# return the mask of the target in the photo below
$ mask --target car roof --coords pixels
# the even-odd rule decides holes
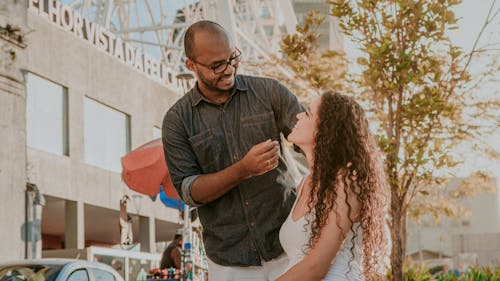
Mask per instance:
[[[98,263],[85,260],[70,259],[52,258],[46,258],[42,259],[25,259],[11,260],[3,262],[0,263],[0,265],[6,265],[27,264],[32,265],[37,264],[58,265],[64,265],[70,263],[79,263],[99,266],[100,264]]]
[[[123,278],[117,271],[107,264],[85,260],[74,259],[54,258],[45,258],[41,259],[22,259],[6,261],[0,263],[0,267],[4,266],[25,265],[58,265],[68,267],[80,267],[97,268],[106,269],[112,272],[116,276],[118,281],[123,280]]]
[[[13,260],[0,263],[0,266],[24,265],[39,265],[37,264],[46,265],[51,265],[70,266],[68,265],[84,267],[103,268],[110,270],[114,272],[119,275],[112,267],[106,264],[102,263],[85,260],[74,259],[52,258],[45,258],[41,259],[25,259]]]

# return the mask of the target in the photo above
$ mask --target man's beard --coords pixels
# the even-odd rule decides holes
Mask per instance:
[[[217,86],[222,79],[233,76],[235,80],[236,72],[236,68],[235,71],[231,74],[222,76],[216,79],[214,83],[210,83],[208,79],[200,72],[198,72],[199,82],[203,83],[203,85],[207,88],[212,91],[225,92],[229,91],[230,90],[234,87],[235,81],[233,81],[232,85],[228,88],[227,89],[223,88],[221,88]]]

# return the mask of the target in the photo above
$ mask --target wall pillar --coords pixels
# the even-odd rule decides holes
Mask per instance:
[[[84,203],[81,201],[75,201],[65,200],[65,249],[83,249],[85,246],[85,239],[84,216]]]
[[[24,78],[21,70],[26,62],[24,35],[27,31],[26,16],[26,1],[2,0],[0,4],[0,129],[0,190],[2,194],[0,201],[0,226],[4,229],[0,233],[0,241],[2,241],[2,249],[0,253],[0,260],[11,259],[21,259],[26,257],[26,251],[29,241],[26,235],[30,225],[27,219],[26,184],[26,127],[25,116],[26,111]]]
[[[139,216],[139,236],[140,248],[142,252],[154,252],[156,251],[155,244],[155,218],[151,217]]]

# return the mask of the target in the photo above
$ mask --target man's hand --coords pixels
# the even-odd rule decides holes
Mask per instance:
[[[241,164],[247,173],[249,177],[261,175],[277,167],[279,158],[279,145],[278,141],[267,140],[258,144],[254,145],[248,152],[241,161]]]
[[[220,197],[246,179],[263,174],[277,167],[279,156],[279,145],[278,141],[267,140],[267,141],[254,145],[241,160],[230,166],[218,172],[209,174],[205,174],[198,176],[191,186],[191,198],[197,202],[208,203]]]

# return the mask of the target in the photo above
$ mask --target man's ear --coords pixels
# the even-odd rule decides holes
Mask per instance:
[[[193,72],[195,72],[194,68],[195,68],[194,64],[188,57],[185,62],[186,68]]]

